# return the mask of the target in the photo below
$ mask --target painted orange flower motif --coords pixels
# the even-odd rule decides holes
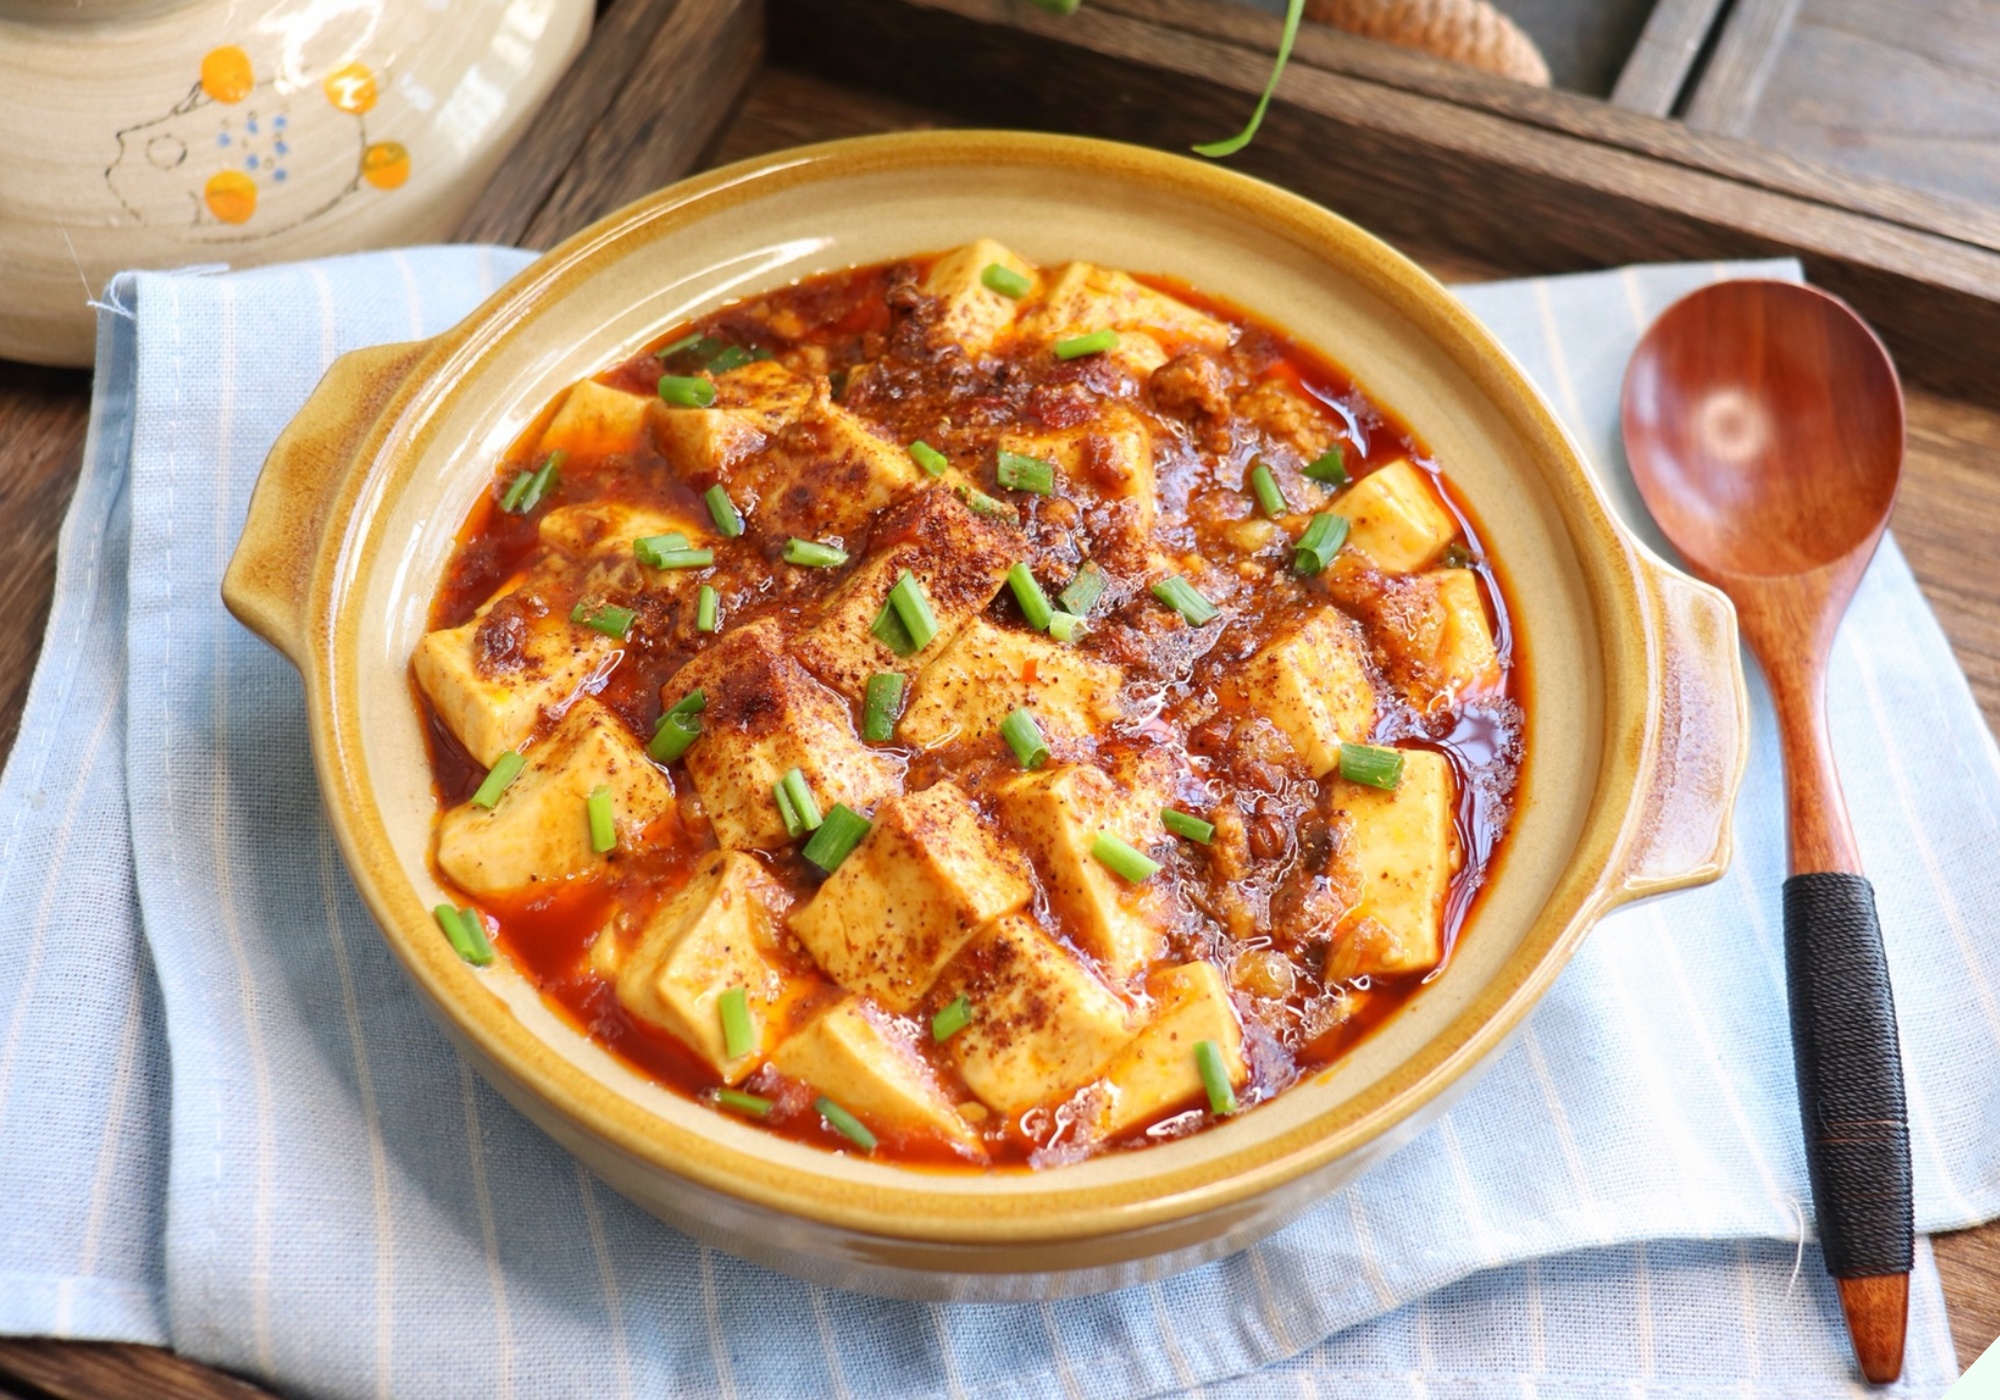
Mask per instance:
[[[239,225],[249,220],[255,212],[258,194],[256,183],[240,170],[225,170],[212,175],[205,184],[204,199],[210,212],[221,222]]]
[[[373,108],[378,98],[378,86],[372,71],[360,62],[349,62],[329,73],[323,84],[328,101],[337,109],[358,115],[364,114]]]
[[[382,142],[370,145],[364,152],[361,169],[362,177],[372,186],[379,189],[390,190],[400,187],[410,175],[410,158],[406,148],[398,142]]]
[[[226,45],[214,49],[205,55],[201,63],[200,80],[202,91],[213,100],[224,103],[235,103],[244,99],[254,87],[254,75],[249,57],[243,49],[234,45]]]

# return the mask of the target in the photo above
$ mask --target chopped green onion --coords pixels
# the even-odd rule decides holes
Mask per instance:
[[[1087,616],[1106,588],[1106,576],[1095,562],[1086,561],[1059,597],[1065,610],[1081,618]]]
[[[1055,468],[1052,463],[1033,457],[1002,450],[997,453],[996,480],[1002,488],[1023,490],[1045,496],[1053,493]]]
[[[709,360],[706,367],[711,374],[721,374],[752,362],[753,356],[749,351],[739,346],[727,346],[719,353]]]
[[[1285,23],[1270,78],[1247,124],[1236,136],[1214,142],[1196,145],[1191,149],[1204,157],[1219,158],[1235,154],[1249,144],[1259,128],[1292,51],[1304,9],[1304,0],[1288,0]]]
[[[501,496],[500,505],[503,512],[516,514],[518,504],[532,482],[535,473],[523,469],[517,474]]]
[[[1440,561],[1442,567],[1449,568],[1464,569],[1472,567],[1475,557],[1465,545],[1454,541],[1445,550]]]
[[[784,782],[781,780],[773,786],[774,798],[788,837],[795,840],[804,835],[807,830],[802,817],[793,804],[790,794]]]
[[[829,1126],[858,1146],[865,1152],[872,1153],[877,1145],[877,1137],[851,1113],[827,1096],[821,1096],[816,1100],[815,1108]]]
[[[707,705],[705,692],[699,688],[690,692],[667,711],[665,717],[689,717],[699,715],[705,712]]]
[[[919,440],[911,443],[907,450],[912,459],[928,474],[935,477],[943,474],[949,466],[949,461],[944,455],[923,441]]]
[[[1105,328],[1084,335],[1055,342],[1053,349],[1058,358],[1066,361],[1115,349],[1120,342],[1116,330]]]
[[[1083,619],[1071,613],[1060,611],[1051,611],[1048,629],[1049,635],[1059,642],[1068,643],[1074,641],[1083,631],[1087,630],[1087,625]]]
[[[434,911],[434,916],[454,949],[465,961],[476,966],[487,966],[494,960],[494,954],[482,919],[476,910],[461,909],[449,904],[439,904]]]
[[[864,702],[862,737],[869,742],[879,743],[891,740],[901,713],[906,677],[897,671],[873,674],[867,684]]]
[[[656,726],[655,734],[648,745],[648,753],[657,763],[668,764],[680,758],[702,734],[703,726],[699,716],[706,706],[705,694],[697,689],[662,715]]]
[[[907,657],[915,654],[917,648],[891,599],[886,597],[870,628],[871,634],[899,657]]]
[[[1262,462],[1257,462],[1251,467],[1250,480],[1253,493],[1266,516],[1275,519],[1290,513],[1290,508],[1269,466]]]
[[[979,491],[962,486],[957,489],[957,493],[968,509],[979,515],[1014,520],[1018,520],[1018,512],[1010,505]]]
[[[1141,883],[1161,869],[1161,865],[1112,833],[1102,832],[1095,839],[1091,849],[1093,857],[1115,873],[1132,883]]]
[[[1395,748],[1358,744],[1342,743],[1340,747],[1339,769],[1342,779],[1391,792],[1399,786],[1405,764],[1404,755]]]
[[[1328,566],[1345,542],[1349,529],[1348,517],[1330,513],[1319,513],[1314,515],[1294,546],[1293,566],[1296,572],[1303,574],[1318,574]]]
[[[586,807],[593,853],[604,854],[615,849],[617,838],[614,820],[612,792],[609,786],[600,784],[591,791],[586,800]]]
[[[658,394],[663,401],[678,406],[692,408],[705,408],[713,404],[716,391],[713,381],[705,377],[663,376],[658,383]]]
[[[971,1022],[971,1009],[968,997],[962,993],[956,999],[936,1013],[932,1020],[933,1037],[935,1042],[944,1042]]]
[[[1217,1117],[1231,1115],[1238,1111],[1238,1101],[1227,1071],[1220,1048],[1214,1040],[1203,1039],[1196,1043],[1195,1056],[1198,1072],[1206,1090],[1211,1110]]]
[[[509,487],[501,502],[503,510],[522,515],[531,514],[553,488],[567,456],[566,451],[556,450],[533,472],[517,478]]]
[[[910,571],[904,570],[888,594],[888,602],[894,608],[908,635],[914,651],[921,651],[937,637],[939,630],[937,620],[921,584]]]
[[[988,263],[981,273],[981,282],[988,289],[1007,298],[1017,300],[1026,295],[1031,289],[1032,283],[1029,278],[999,263]]]
[[[1065,17],[1074,14],[1081,4],[1081,0],[1033,0],[1039,7],[1053,14]]]
[[[759,346],[751,352],[751,360],[759,362],[769,361],[775,358],[774,352],[767,348]]]
[[[786,773],[776,786],[781,813],[785,814],[788,832],[795,839],[806,832],[816,830],[822,823],[821,813],[800,768],[795,766]]]
[[[1219,616],[1219,610],[1180,575],[1171,575],[1152,586],[1151,591],[1158,600],[1182,615],[1188,624],[1194,626],[1203,625]]]
[[[708,548],[688,548],[685,535],[675,534],[634,539],[634,554],[643,564],[656,569],[682,569],[708,567],[714,563],[714,551]]]
[[[1343,449],[1337,444],[1304,468],[1303,474],[1310,479],[1324,483],[1331,487],[1336,488],[1346,485],[1350,478],[1344,463]]]
[[[1033,770],[1042,767],[1050,758],[1050,751],[1042,732],[1032,714],[1025,709],[1017,708],[1007,715],[1000,724],[999,731],[1014,753],[1024,769]]]
[[[693,331],[655,352],[655,358],[664,360],[684,351],[694,348],[705,338],[701,331]]]
[[[696,627],[699,632],[713,633],[718,630],[719,593],[715,588],[707,584],[701,584],[698,595]]]
[[[593,609],[582,601],[575,605],[570,616],[572,623],[583,625],[618,640],[625,640],[636,617],[635,610],[611,604],[602,604]]]
[[[746,989],[739,987],[732,987],[722,992],[718,1000],[719,1015],[724,1037],[725,1054],[729,1060],[739,1059],[751,1053],[756,1045],[756,1036],[750,1013]]]
[[[774,1106],[771,1100],[750,1093],[728,1088],[721,1088],[716,1091],[716,1101],[718,1105],[757,1118],[767,1117]]]
[[[842,803],[836,803],[826,814],[820,825],[801,852],[805,859],[830,876],[872,829],[870,821]]]
[[[491,811],[504,793],[524,767],[525,760],[519,752],[509,751],[498,758],[470,800],[472,805]]]
[[[710,487],[703,495],[718,532],[725,538],[735,538],[742,535],[744,528],[743,520],[724,486],[718,483]]]
[[[783,556],[786,562],[807,567],[839,567],[848,561],[848,554],[842,548],[791,536],[784,547]]]
[[[1178,836],[1206,845],[1212,842],[1216,829],[1212,823],[1188,813],[1172,808],[1164,808],[1161,813],[1162,824],[1169,831]]]
[[[1026,620],[1037,631],[1047,630],[1053,615],[1053,608],[1026,561],[1014,563],[1007,576],[1007,580]]]

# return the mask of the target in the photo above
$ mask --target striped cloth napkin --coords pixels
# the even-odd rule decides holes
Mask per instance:
[[[221,611],[216,589],[265,449],[339,352],[441,331],[523,263],[524,254],[465,248],[412,250],[218,276],[126,275],[107,290],[84,475],[63,535],[56,605],[20,739],[0,787],[0,1331],[164,1342],[297,1394],[337,1397],[1144,1395],[1823,1397],[1855,1390],[1835,1300],[1813,1245],[1789,1056],[1777,920],[1785,841],[1770,708],[1754,681],[1754,755],[1737,814],[1738,858],[1725,881],[1605,920],[1514,1043],[1451,1114],[1378,1169],[1256,1249],[1151,1287],[1046,1306],[925,1306],[815,1289],[696,1246],[603,1189],[460,1064],[405,985],[349,886],[318,807],[297,677]],[[2000,756],[1893,541],[1871,568],[1835,651],[1831,724],[1882,916],[1901,1011],[1922,1231],[1959,1227],[2000,1214]],[[1464,289],[1565,415],[1629,517],[1643,528],[1614,436],[1619,373],[1641,327],[1678,293],[1726,274],[1799,275],[1781,265],[1661,267]],[[1956,1374],[1936,1274],[1927,1247],[1919,1252],[1906,1379],[1887,1395],[1938,1396]]]

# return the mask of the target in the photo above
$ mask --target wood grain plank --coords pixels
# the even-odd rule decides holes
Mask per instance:
[[[1719,44],[1688,105],[1684,119],[1693,129],[1739,136],[1748,128],[1799,8],[1800,0],[1734,0]]]
[[[2000,1339],[2000,1223],[1934,1237],[1933,1246],[1946,1297],[1959,1367],[1967,1368]]]
[[[1724,0],[1658,0],[1611,93],[1611,104],[1630,111],[1660,117],[1670,115],[1687,81],[1702,46],[1723,7]]]
[[[34,1400],[271,1400],[267,1391],[164,1349],[124,1344],[76,1343],[31,1339],[0,1341],[0,1386],[11,1385]]]
[[[85,372],[22,366],[0,361],[0,519],[8,524],[0,534],[0,667],[0,755],[11,751],[47,620],[53,588],[57,536],[73,490],[87,421],[90,376]]]

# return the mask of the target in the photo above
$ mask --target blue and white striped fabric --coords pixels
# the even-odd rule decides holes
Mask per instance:
[[[339,352],[440,331],[525,260],[513,252],[437,248],[210,277],[124,276],[108,292],[85,472],[63,538],[55,615],[18,746],[0,788],[0,1330],[165,1342],[300,1394],[346,1397],[1109,1395],[1592,1396],[1825,1396],[1855,1390],[1834,1298],[1812,1245],[1789,1057],[1776,908],[1785,852],[1771,714],[1759,688],[1736,864],[1726,881],[1608,919],[1480,1085],[1439,1126],[1290,1229],[1238,1257],[1144,1290],[1041,1307],[925,1307],[817,1290],[694,1246],[594,1182],[462,1066],[406,988],[349,886],[317,806],[297,677],[221,612],[216,589],[267,446]],[[2000,757],[1908,568],[1890,543],[1866,579],[1835,654],[1831,724],[1881,908],[1902,1018],[1924,1231],[2000,1216]],[[1677,266],[1466,289],[1464,298],[1513,346],[1629,505],[1615,433],[1617,377],[1642,325],[1680,291],[1740,269]],[[1904,1396],[1939,1396],[1955,1374],[1936,1272],[1920,1250]]]

